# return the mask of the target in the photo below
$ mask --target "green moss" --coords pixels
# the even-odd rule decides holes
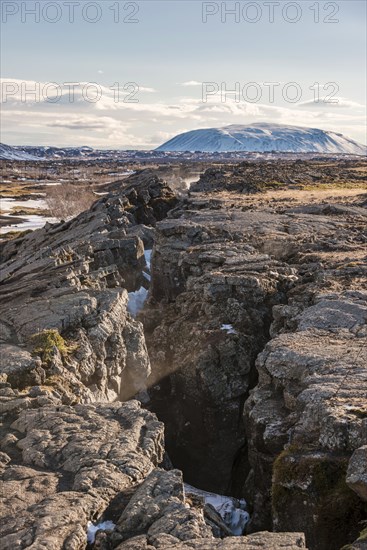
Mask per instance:
[[[299,450],[299,447],[295,445],[290,445],[282,451],[275,460],[273,466],[272,500],[273,509],[281,509],[285,505],[289,497],[289,489],[284,485],[292,482],[294,474],[294,465],[288,463],[288,459]]]
[[[315,454],[315,450],[309,448],[305,448],[295,445],[291,445],[281,452],[275,461],[273,468],[273,480],[274,484],[289,485],[299,486],[302,492],[301,486],[308,486],[307,491],[311,491],[320,497],[329,492],[337,483],[339,479],[344,479],[349,457],[332,457],[328,455]]]
[[[358,542],[367,540],[367,526],[366,528],[362,530],[360,534],[358,539],[357,540]]]
[[[64,339],[59,333],[57,329],[48,329],[35,334],[31,336],[30,341],[32,345],[32,352],[37,355],[41,357],[43,361],[47,362],[51,360],[54,349],[55,348],[59,351],[62,356],[66,356],[75,349],[75,346],[69,346]]]

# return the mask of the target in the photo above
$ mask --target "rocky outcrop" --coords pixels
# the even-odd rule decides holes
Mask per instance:
[[[189,540],[208,537],[213,538],[212,531],[205,522],[202,509],[195,510],[186,505],[183,486],[182,473],[176,470],[167,471],[161,470],[154,470],[132,497],[118,521],[116,539],[121,536],[121,540],[147,533],[148,538],[163,534],[167,534],[180,540]]]
[[[197,550],[262,550],[297,550],[306,548],[303,534],[299,533],[278,533],[262,532],[244,537],[228,537],[223,540],[203,539],[196,539],[185,542],[181,542],[177,539],[169,535],[148,538],[144,536],[137,537],[119,545],[116,550],[151,550],[161,548],[172,550],[196,549]]]
[[[365,176],[362,172],[365,166],[365,160],[347,160],[330,163],[321,157],[319,160],[315,159],[311,161],[299,159],[295,161],[279,159],[275,161],[262,159],[257,162],[249,161],[244,161],[237,164],[217,167],[210,167],[201,175],[199,180],[191,186],[191,190],[195,192],[221,192],[225,191],[247,194],[258,193],[268,189],[293,188],[300,189],[304,186],[315,185],[324,185],[332,187],[336,182],[340,185],[350,185],[352,181],[357,185],[364,181]]]
[[[7,435],[2,441],[1,521],[0,534],[3,549],[21,548],[79,549],[86,547],[88,522],[99,518],[115,495],[142,481],[163,458],[163,425],[150,413],[141,409],[136,400],[125,404],[63,406],[42,402],[32,402],[29,397],[31,406],[44,406],[23,411],[9,427]]]
[[[154,225],[176,201],[174,195],[164,183],[156,178],[149,178],[134,187],[129,186],[120,194],[101,199],[88,211],[68,222],[48,226],[4,245],[2,252],[4,260],[1,272],[1,343],[4,363],[3,371],[19,390],[37,384],[52,385],[65,394],[65,402],[110,401],[129,398],[145,387],[145,382],[151,370],[141,325],[127,313],[128,292],[138,289],[144,282],[142,270],[145,265],[144,244],[150,245],[153,229],[144,224]],[[56,348],[47,360],[31,358],[33,348],[31,338],[35,333],[47,334],[50,330],[56,331],[71,343],[68,353],[59,354]]]
[[[151,294],[152,309],[145,309],[144,318],[153,370],[149,383],[158,382],[159,387],[151,392],[154,409],[166,425],[168,453],[176,466],[183,468],[189,482],[215,492],[223,493],[230,488],[232,470],[237,453],[245,441],[244,427],[241,419],[244,402],[249,389],[254,382],[253,362],[266,341],[270,318],[269,313],[271,305],[283,299],[285,290],[293,285],[296,277],[293,270],[267,255],[260,253],[242,239],[242,225],[247,217],[245,213],[231,219],[231,234],[227,228],[228,214],[220,211],[188,212],[187,217],[166,220],[160,224],[154,251]],[[162,307],[158,311],[154,305],[159,301]]]
[[[367,445],[363,445],[363,446],[355,450],[349,462],[346,481],[350,488],[354,490],[359,496],[363,500],[367,502]],[[360,409],[356,408],[352,409],[352,412],[357,415],[367,415],[364,408]]]
[[[295,195],[285,193],[254,196],[238,195],[219,182],[217,193],[194,194],[159,225],[153,256],[151,297],[143,317],[152,365],[150,381],[156,384],[151,391],[151,407],[166,424],[168,450],[175,464],[182,468],[188,481],[210,490],[244,496],[250,504],[252,512],[251,530],[275,529],[305,532],[307,544],[314,550],[336,550],[355,538],[366,515],[365,505],[360,498],[365,492],[363,449],[367,442],[365,418],[366,384],[365,350],[366,328],[365,294],[362,290],[366,275],[364,258],[366,214],[363,195],[343,196],[343,191],[333,192],[321,201],[310,193]],[[268,344],[255,361],[268,339]]]
[[[366,293],[362,287],[366,271],[364,259],[366,213],[362,196],[331,196],[324,202],[312,195],[238,194],[219,181],[217,193],[194,194],[179,204],[165,184],[150,174],[134,178],[122,193],[104,198],[74,220],[45,228],[2,246],[4,259],[2,274],[0,405],[1,540],[5,550],[32,548],[82,550],[88,546],[97,549],[237,548],[339,550],[342,545],[360,550],[365,542],[363,522],[366,516],[366,370],[364,357],[366,334]],[[172,468],[170,461],[184,472],[185,480],[202,488],[247,499],[251,516],[250,535],[234,537],[216,509],[196,492],[185,491],[181,472]],[[149,285],[144,262],[154,237],[155,243],[152,259],[149,303],[137,321],[128,312],[129,295]],[[137,395],[145,399],[147,410],[131,397]],[[161,419],[166,423],[166,455]]]
[[[163,182],[147,180],[139,188],[101,199],[91,209],[68,222],[52,225],[2,245],[0,349],[0,407],[2,426],[0,431],[2,482],[1,534],[2,548],[10,550],[14,548],[80,549],[86,547],[88,522],[99,518],[117,494],[141,482],[163,459],[163,425],[136,403],[108,405],[95,403],[129,399],[144,387],[151,369],[141,324],[128,314],[128,292],[142,285],[145,241],[149,246],[154,229],[138,222],[155,224],[176,199]]]
[[[215,520],[213,512],[208,516],[202,502],[193,500],[185,495],[181,472],[174,470],[166,471],[156,467],[163,462],[164,452],[163,424],[151,413],[143,409],[137,401],[110,404],[65,406],[51,394],[37,395],[33,392],[27,396],[18,397],[29,400],[27,409],[20,412],[13,408],[3,415],[4,422],[0,456],[1,517],[0,536],[4,550],[35,548],[82,550],[87,547],[87,536],[93,523],[97,532],[96,539],[89,539],[93,548],[98,549],[159,547],[160,548],[183,547],[207,548],[209,544],[220,547],[212,529],[213,525],[220,525],[220,519]],[[305,548],[303,536],[290,534],[275,535],[264,533],[251,538],[241,538],[244,546],[252,549],[252,541],[261,547],[282,548]],[[11,397],[8,385],[0,388],[0,398]],[[224,547],[238,547],[238,538],[229,538]]]
[[[288,528],[303,530],[310,548],[340,548],[340,542],[346,541],[358,532],[358,523],[366,517],[367,508],[350,489],[348,485],[361,497],[364,491],[363,470],[363,447],[359,448],[367,441],[366,376],[364,351],[367,313],[365,305],[366,293],[348,290],[342,294],[314,295],[312,304],[297,315],[296,310],[285,312],[286,326],[297,327],[291,333],[287,328],[272,339],[258,359],[259,384],[246,404],[246,421],[249,445],[249,457],[252,467],[251,486],[261,486],[263,490],[255,493],[253,524],[255,528],[261,528],[266,520],[263,509],[267,510],[275,529],[282,530],[287,523]],[[298,509],[297,515],[289,515],[289,509]],[[272,510],[268,507],[271,500]]]

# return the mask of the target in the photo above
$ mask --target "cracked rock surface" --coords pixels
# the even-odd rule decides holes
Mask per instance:
[[[3,549],[17,548],[77,549],[86,547],[87,527],[88,521],[99,518],[115,495],[143,480],[163,458],[164,450],[163,426],[149,411],[144,411],[135,400],[125,404],[60,406],[47,406],[23,411],[10,426],[7,441],[3,440],[1,492],[1,520],[0,535]]]
[[[106,196],[73,220],[47,227],[1,245],[3,261],[1,277],[0,368],[0,539],[3,550],[131,550],[176,549],[319,550],[362,549],[365,544],[367,415],[366,408],[367,380],[365,354],[366,329],[365,200],[364,195],[323,195],[263,190],[254,195],[246,185],[246,166],[222,178],[208,172],[194,192],[179,203],[170,188],[149,171],[134,175],[117,194]],[[232,538],[217,511],[197,496],[184,493],[184,480],[202,488],[248,500],[251,534]],[[154,243],[148,304],[137,320],[128,313],[128,294],[144,286],[145,252]],[[51,331],[60,337],[48,350],[35,347],[31,335]],[[86,537],[93,523],[95,540]],[[133,396],[147,399],[145,409]],[[296,176],[301,178],[302,166],[297,165]],[[345,176],[352,167],[347,162]]]
[[[367,397],[366,342],[367,336],[366,199],[362,190],[351,192],[324,187],[316,192],[286,190],[247,194],[245,165],[241,173],[227,169],[225,176],[214,169],[192,188],[191,196],[158,225],[153,260],[151,296],[143,316],[152,368],[151,408],[165,424],[168,451],[175,465],[183,469],[186,480],[194,485],[200,480],[206,490],[229,493],[247,499],[251,508],[250,530],[305,531],[307,544],[314,550],[336,550],[355,538],[367,516],[364,448],[367,443]]]

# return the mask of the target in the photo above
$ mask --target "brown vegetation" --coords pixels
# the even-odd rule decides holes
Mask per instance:
[[[97,198],[95,194],[90,188],[65,183],[51,188],[49,189],[47,197],[45,199],[46,204],[51,216],[61,220],[67,220],[77,215],[81,212],[88,209]]]

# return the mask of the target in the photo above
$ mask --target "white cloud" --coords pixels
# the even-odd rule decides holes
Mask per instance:
[[[111,128],[115,128],[119,127],[120,123],[112,118],[106,117],[81,117],[75,118],[69,118],[66,120],[62,119],[58,119],[47,123],[47,126],[51,127],[66,128],[70,130],[105,130]]]
[[[68,87],[62,86],[60,100],[56,103],[46,101],[43,97],[37,102],[30,94],[26,102],[22,102],[21,83],[26,82],[28,91],[37,84],[32,81],[8,80],[4,83],[14,83],[19,85],[2,105],[2,140],[11,144],[40,144],[65,146],[83,144],[95,147],[120,148],[152,148],[181,132],[206,127],[219,127],[234,123],[241,124],[265,121],[320,128],[343,133],[361,142],[365,142],[365,133],[361,118],[362,104],[341,98],[348,104],[345,109],[319,108],[321,104],[315,103],[280,105],[261,103],[236,102],[229,96],[225,102],[221,102],[220,95],[210,96],[205,104],[200,98],[178,96],[166,102],[156,100],[154,95],[141,93],[145,88],[140,89],[136,95],[137,103],[128,102],[127,92],[122,91],[117,102],[114,90],[105,86],[100,86],[101,96],[97,103],[86,101],[82,83],[75,89],[74,102],[70,102]]]
[[[357,102],[348,99],[343,97],[335,97],[331,98],[328,96],[324,96],[317,99],[313,99],[299,103],[298,102],[298,107],[303,108],[319,108],[323,109],[334,108],[366,108],[366,106]]]
[[[193,80],[189,81],[187,81],[180,84],[181,86],[188,87],[202,86],[202,82],[197,81]]]
[[[139,86],[139,91],[149,93],[155,93],[158,91],[153,88],[149,87]]]

